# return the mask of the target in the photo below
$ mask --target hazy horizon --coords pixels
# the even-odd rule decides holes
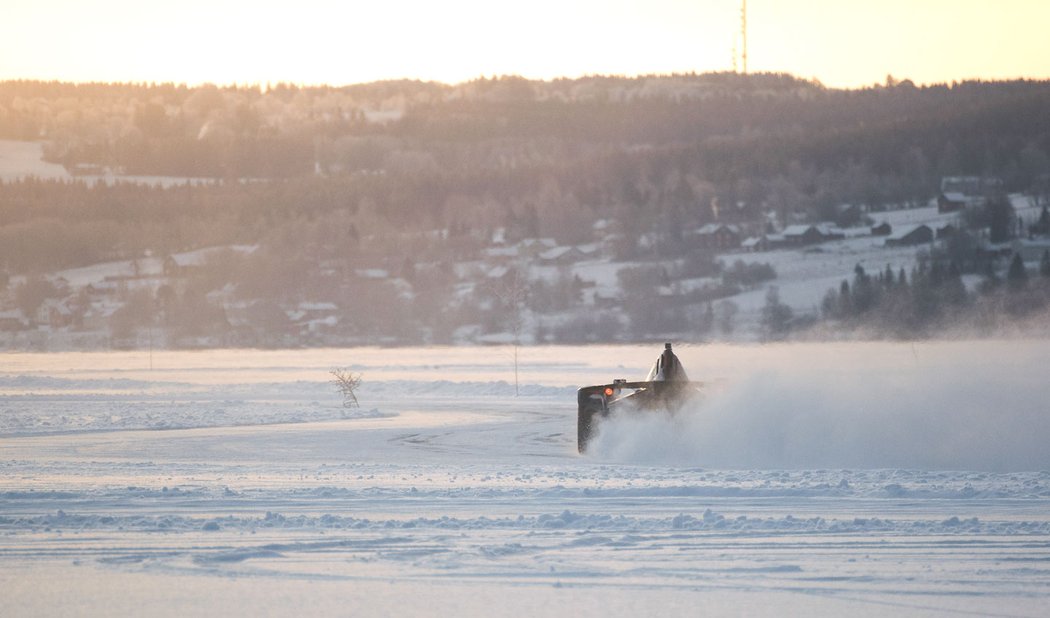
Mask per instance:
[[[594,79],[671,79],[679,77],[697,77],[733,74],[725,71],[706,71],[702,72],[683,72],[623,74],[605,73],[591,73],[572,76],[530,77],[512,73],[481,75],[459,81],[446,81],[408,77],[398,78],[382,78],[366,81],[342,82],[299,82],[286,80],[250,81],[230,81],[224,82],[204,81],[192,82],[172,80],[82,80],[46,79],[26,77],[0,78],[0,82],[29,82],[71,84],[77,86],[102,84],[107,85],[156,86],[169,85],[194,89],[205,87],[215,87],[221,89],[257,89],[264,93],[283,85],[304,89],[317,88],[346,88],[374,84],[404,82],[416,82],[424,84],[437,84],[444,87],[455,88],[483,80],[522,79],[530,82],[551,83],[563,80],[568,81]],[[917,87],[951,86],[956,84],[973,83],[1048,82],[1050,77],[1032,77],[1026,76],[986,78],[978,77],[941,81],[922,82],[889,74],[895,84],[910,81]],[[813,83],[830,90],[851,91],[883,86],[886,82],[875,82],[850,86],[836,86],[825,83],[814,77],[807,77],[788,72],[772,72],[749,72],[747,76],[782,75]]]
[[[276,5],[259,5],[230,0],[206,3],[194,0],[175,6],[107,0],[89,6],[67,0],[15,3],[0,29],[0,80],[24,79],[81,83],[113,82],[245,85],[286,82],[301,85],[343,85],[405,79],[457,84],[483,77],[512,75],[541,80],[599,75],[632,76],[721,72],[743,69],[739,0],[660,0],[650,3],[581,1],[566,4],[542,0],[527,7],[512,4],[496,6],[474,0],[455,0],[441,5],[403,0],[378,6],[304,0],[292,10]],[[845,5],[827,0],[803,3],[748,2],[748,70],[757,73],[787,73],[835,88],[856,88],[884,82],[889,75],[922,85],[958,81],[1050,78],[1050,44],[1039,28],[1050,19],[1050,6],[1019,0],[998,3],[933,1],[921,3],[861,1]]]

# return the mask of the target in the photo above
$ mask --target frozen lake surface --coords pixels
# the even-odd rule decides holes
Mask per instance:
[[[1045,341],[964,341],[908,344],[818,344],[676,347],[691,378],[707,382],[705,401],[673,418],[657,415],[620,419],[604,428],[587,457],[575,450],[575,388],[616,378],[642,378],[662,347],[521,348],[516,396],[510,348],[469,348],[6,354],[0,369],[0,615],[450,615],[932,615],[1043,616],[1050,597],[1050,434],[1046,380],[1050,349]],[[327,372],[345,365],[364,375],[360,409],[344,409]]]

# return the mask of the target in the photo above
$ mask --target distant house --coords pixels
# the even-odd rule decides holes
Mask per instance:
[[[887,222],[883,222],[879,224],[871,227],[871,236],[889,236],[892,232],[892,226]]]
[[[592,303],[596,308],[609,309],[620,307],[622,304],[622,299],[617,295],[613,293],[602,293],[595,291],[592,297]]]
[[[355,269],[354,272],[357,277],[362,279],[381,280],[386,280],[391,276],[388,270],[376,268],[364,268],[360,269]]]
[[[1023,239],[1015,240],[1010,247],[1013,251],[1021,255],[1023,261],[1030,263],[1038,264],[1041,260],[1044,253],[1050,250],[1050,239],[1042,238],[1037,239]]]
[[[20,331],[29,328],[29,321],[21,309],[11,309],[13,310],[0,311],[0,331]]]
[[[185,254],[174,254],[166,257],[163,263],[163,274],[168,277],[172,277],[184,275],[189,270],[199,267],[202,262],[197,255]]]
[[[804,225],[800,224],[790,226],[784,230],[782,234],[785,244],[789,246],[805,246],[819,243],[825,241],[825,235],[816,225]]]
[[[836,207],[836,220],[842,222],[851,222],[860,221],[865,211],[865,208],[861,206],[853,204],[844,204]]]
[[[822,224],[816,226],[822,237],[822,241],[827,241],[842,240],[846,238],[846,232],[840,228],[830,225]]]
[[[950,237],[955,234],[956,230],[955,226],[949,223],[948,223],[936,228],[935,233],[936,239],[942,239]]]
[[[536,258],[541,254],[552,249],[557,248],[557,242],[550,238],[527,238],[519,242],[517,246],[520,256],[527,259]]]
[[[325,332],[334,329],[339,323],[339,307],[332,302],[300,302],[295,309],[285,312],[289,321],[298,326],[302,334]]]
[[[584,259],[588,256],[577,247],[569,246],[571,247],[557,247],[539,254],[538,258],[542,263],[551,264],[571,264]]]
[[[739,248],[741,244],[741,234],[740,230],[737,226],[724,224],[710,223],[696,230],[692,235],[697,239],[698,243],[701,248],[716,250],[729,250]]]
[[[38,322],[46,324],[54,328],[60,328],[72,325],[74,321],[74,313],[66,300],[46,299],[38,310]]]
[[[763,238],[767,249],[777,249],[785,247],[789,244],[788,243],[783,234],[775,234],[772,233],[763,235]]]
[[[902,227],[885,239],[885,246],[908,246],[932,242],[934,237],[933,230],[928,226],[924,224]]]
[[[84,289],[87,295],[96,299],[106,297],[110,297],[116,294],[119,290],[119,285],[113,281],[104,281],[88,284]]]
[[[598,242],[604,241],[610,234],[614,233],[616,227],[611,219],[599,219],[592,224],[592,231],[594,240]]]
[[[247,255],[252,253],[257,249],[257,245],[233,245],[226,247],[211,247],[178,254],[172,254],[165,258],[162,264],[163,275],[167,277],[180,276],[187,274],[191,270],[203,268],[207,263],[209,259],[223,255],[223,251],[241,255]]]
[[[508,247],[506,246],[497,246],[487,248],[483,251],[483,255],[487,258],[501,260],[513,260],[518,258],[520,254],[519,247],[515,246]]]
[[[490,282],[498,282],[509,285],[513,283],[518,275],[518,271],[506,266],[497,266],[487,270],[485,273],[485,278]]]
[[[750,237],[741,242],[741,247],[742,249],[749,252],[759,252],[767,250],[769,247],[769,242],[766,235]]]
[[[991,197],[1003,193],[1003,183],[1001,179],[989,177],[982,177],[967,176],[963,177],[943,177],[941,183],[941,189],[937,199],[939,212],[943,213],[958,211],[973,206],[981,206]]]
[[[943,192],[938,195],[938,211],[942,213],[953,212],[963,210],[970,202],[964,194],[957,192]]]
[[[109,329],[111,316],[122,307],[122,304],[110,298],[94,302],[86,309],[83,317],[81,326],[84,330],[91,331],[97,331]]]

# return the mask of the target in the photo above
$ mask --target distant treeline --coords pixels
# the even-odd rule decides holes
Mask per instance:
[[[1010,190],[1026,190],[1050,161],[1050,81],[976,82],[920,87],[906,81],[858,90],[836,90],[785,75],[712,74],[631,78],[598,77],[541,82],[512,77],[479,80],[454,86],[409,81],[385,82],[344,87],[234,87],[127,84],[71,84],[21,81],[0,83],[0,137],[46,140],[50,159],[70,166],[107,166],[129,173],[224,178],[287,178],[320,172],[330,174],[381,171],[427,177],[457,185],[492,182],[490,190],[524,203],[535,197],[520,193],[547,176],[582,203],[597,207],[623,202],[672,207],[684,197],[695,205],[717,195],[723,204],[775,204],[787,210],[827,210],[842,202],[881,206],[927,199],[936,189],[940,175],[998,175]],[[518,186],[499,187],[501,174],[519,179]]]
[[[829,290],[822,301],[822,318],[836,324],[840,330],[859,331],[877,337],[908,339],[929,337],[941,333],[962,332],[992,333],[1005,331],[1004,324],[1024,325],[1025,320],[1043,321],[1050,303],[1050,251],[1044,251],[1037,270],[1027,269],[1019,254],[1014,254],[1004,277],[1000,276],[989,262],[980,283],[972,293],[967,291],[956,263],[924,257],[908,275],[903,268],[897,273],[889,268],[874,275],[868,273],[858,264],[851,282],[843,280],[838,290]]]
[[[63,183],[25,182],[0,186],[0,265],[14,271],[80,263],[102,257],[132,257],[147,249],[159,253],[227,242],[255,242],[278,237],[308,253],[309,228],[356,237],[430,230],[471,231],[480,236],[504,227],[510,239],[546,235],[566,244],[590,241],[595,220],[615,221],[612,231],[636,238],[650,233],[656,240],[648,245],[656,256],[680,256],[682,230],[714,220],[755,224],[773,219],[781,225],[805,219],[855,223],[863,210],[842,208],[845,203],[879,209],[927,203],[946,175],[990,175],[1002,178],[1008,191],[1046,190],[1050,160],[1050,81],[975,82],[919,87],[906,80],[859,90],[836,90],[786,75],[707,74],[628,78],[598,77],[542,82],[513,77],[482,79],[458,85],[402,81],[339,87],[301,87],[285,84],[244,87],[188,86],[171,84],[78,84],[18,81],[0,82],[0,138],[43,140],[47,157],[78,174],[98,171],[203,178],[210,182],[193,188],[156,189],[132,185],[90,188]],[[625,257],[637,248],[624,242]]]

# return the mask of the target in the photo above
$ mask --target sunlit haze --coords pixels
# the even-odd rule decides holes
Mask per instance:
[[[742,67],[739,0],[589,0],[516,3],[475,0],[362,2],[323,0],[282,2],[227,0],[167,2],[120,0],[17,0],[6,5],[0,27],[0,79],[261,84],[279,82],[336,85],[405,78],[457,83],[483,76],[514,75],[540,79],[598,74],[624,75],[724,71]],[[887,74],[925,84],[970,79],[1049,78],[1050,70],[1049,3],[1041,1],[906,0],[752,0],[748,4],[748,69],[753,72],[786,72],[836,87],[857,87],[885,81]]]

